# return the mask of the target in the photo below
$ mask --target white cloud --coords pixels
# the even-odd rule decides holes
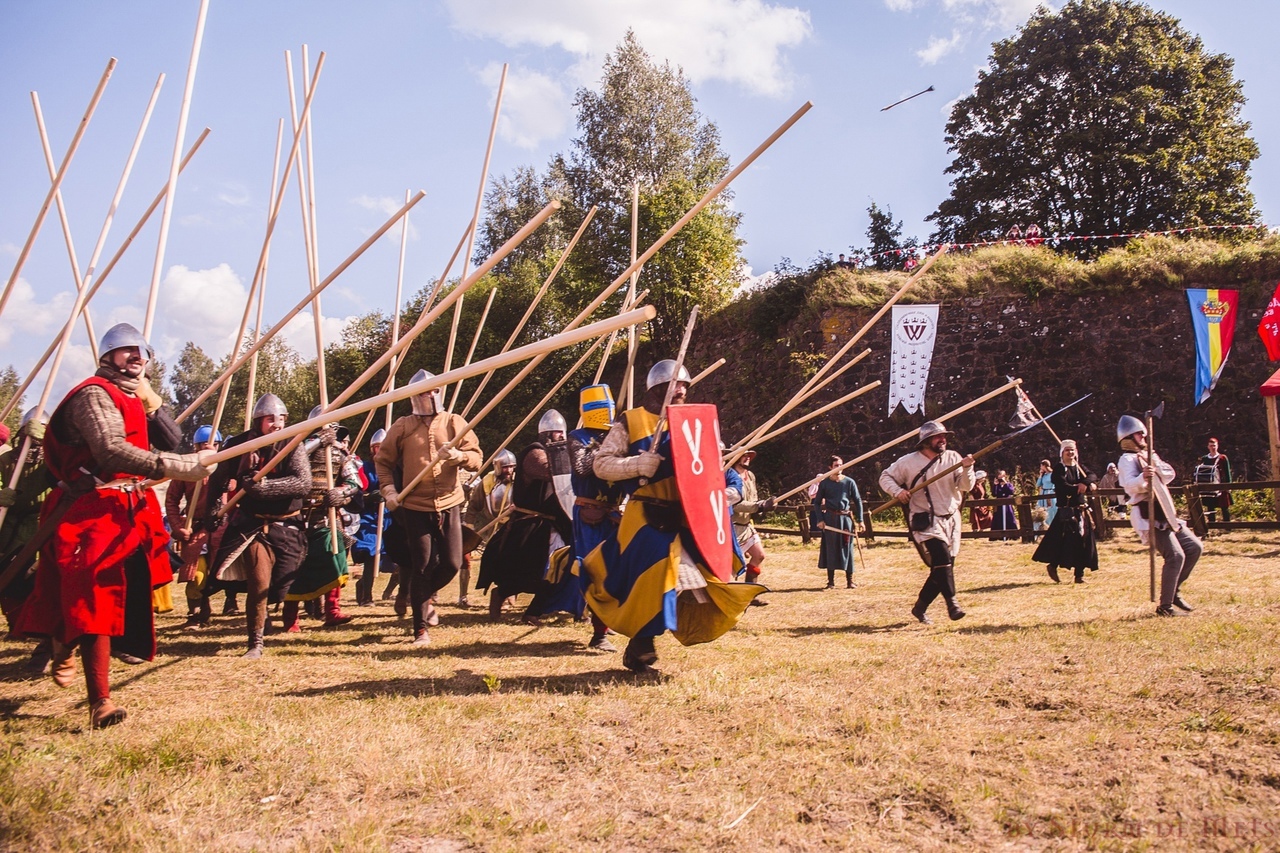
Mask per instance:
[[[217,200],[230,206],[241,207],[249,205],[252,200],[251,194],[246,186],[238,182],[227,182],[216,195]]]
[[[548,75],[518,66],[509,69],[503,97],[503,104],[499,120],[499,133],[503,139],[521,148],[533,149],[546,140],[557,139],[563,135],[571,123],[570,98],[564,86]],[[492,90],[496,99],[496,90],[501,78],[501,63],[491,63],[480,72],[479,79]]]
[[[312,312],[305,311],[292,318],[278,334],[307,361],[316,357],[314,321]],[[323,343],[326,347],[341,340],[342,333],[349,324],[359,318],[355,315],[340,318],[328,317],[321,314],[321,329]]]
[[[26,279],[19,277],[15,283],[5,310],[4,322],[0,324],[0,346],[8,345],[13,339],[15,330],[23,334],[50,337],[64,324],[74,302],[74,296],[70,290],[57,293],[47,302],[39,302],[31,285]]]
[[[952,37],[946,39],[935,36],[931,36],[925,48],[917,51],[916,55],[924,65],[933,65],[961,44],[963,37],[959,31],[953,31]]]
[[[590,83],[604,56],[616,46],[628,28],[633,29],[643,46],[656,60],[680,65],[693,82],[726,81],[759,95],[778,96],[789,92],[792,77],[782,56],[786,49],[798,46],[812,34],[809,12],[797,8],[755,0],[615,0],[607,3],[596,0],[545,0],[536,4],[518,0],[444,0],[455,28],[468,34],[496,39],[506,46],[560,47],[579,61],[569,74],[578,78],[577,84]]]
[[[943,8],[961,21],[979,24],[987,27],[1008,28],[1021,24],[1027,20],[1032,12],[1040,5],[1052,5],[1039,0],[942,0]]]
[[[384,196],[377,197],[364,195],[351,199],[352,203],[364,209],[381,213],[385,219],[376,226],[361,230],[366,237],[372,234],[388,218],[407,203],[402,199]],[[412,210],[406,216],[404,220],[408,222],[408,240],[413,241],[419,240],[419,233],[412,220]],[[401,233],[401,229],[397,223],[384,234],[382,240],[394,240],[398,245]]]
[[[912,11],[918,5],[917,0],[885,0],[885,5],[890,11],[897,12],[903,12]]]
[[[156,310],[157,325],[153,331],[152,344],[161,358],[171,364],[187,341],[193,342],[215,361],[224,357],[231,349],[248,297],[248,288],[238,275],[225,263],[209,270],[191,270],[181,265],[171,266],[161,283]],[[137,322],[138,309],[128,307],[120,309],[120,321]]]

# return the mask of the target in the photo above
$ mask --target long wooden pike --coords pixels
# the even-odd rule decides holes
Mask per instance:
[[[506,352],[514,343],[560,271],[598,210],[594,204],[590,209],[577,230],[521,318],[512,331],[500,352]],[[477,388],[462,411],[464,419],[471,410],[493,374],[488,372],[481,380]]]
[[[679,381],[679,377],[696,322],[700,306],[695,304],[690,312],[676,358],[671,380],[667,384],[663,402],[659,414],[651,444],[651,448],[656,452],[661,444],[662,434],[667,425],[669,408]],[[645,484],[645,479],[641,478],[641,484]]]
[[[1014,379],[1002,386],[982,396],[935,419],[939,422],[944,422],[961,414],[1021,384],[1022,379]],[[862,455],[841,465],[839,471],[843,471],[901,443],[919,435],[920,427],[897,437]],[[832,472],[828,471],[776,497],[778,502],[805,490],[829,476]]]
[[[621,391],[619,411],[634,407],[634,368],[637,351],[637,340],[636,329],[633,327],[627,330],[627,363],[624,373]],[[637,256],[639,209],[639,183],[638,179],[633,182],[630,237],[630,261],[634,265]],[[640,271],[637,267],[629,279],[627,296],[624,301],[624,310],[632,306],[635,296]]]
[[[0,314],[1,316],[13,289],[29,255],[55,196],[58,192],[72,160],[80,144],[117,63],[114,57],[109,60],[97,86],[75,132],[26,241],[23,246],[3,292],[0,292]]]
[[[191,54],[180,107],[177,132],[172,154],[166,195],[161,218],[157,247],[142,331],[144,338],[150,340],[161,277],[163,272],[164,257],[175,198],[178,178],[180,171],[179,165],[183,148],[197,68],[200,55],[209,0],[201,0]]]
[[[475,351],[484,328],[492,305],[498,291],[499,287],[495,284],[490,293],[476,327],[464,364],[469,364],[473,358]],[[453,396],[446,410],[453,411],[462,387],[462,381],[454,386]]]
[[[877,388],[883,383],[879,380],[875,380],[832,402],[781,427],[777,428],[771,432],[754,440],[744,450],[753,448],[830,411]]]
[[[108,263],[84,295],[84,303],[86,306],[108,277],[110,273],[164,198],[166,190],[162,188]],[[19,387],[0,410],[0,421],[11,413],[47,362],[54,354],[62,333],[61,331],[53,340]],[[205,128],[199,138],[195,141],[181,164],[184,169],[209,134],[209,128]],[[72,317],[69,322],[74,325],[76,318]]]
[[[778,412],[753,432],[743,443],[771,429],[783,415],[794,408],[808,396],[826,373],[866,334],[915,283],[919,281],[937,260],[949,249],[949,245],[943,244],[879,310],[832,356]],[[741,455],[740,451],[729,459],[728,464],[732,464]]]
[[[244,422],[244,431],[249,430],[252,426],[252,412],[255,401],[257,371],[260,353],[254,353],[250,362],[246,399]],[[274,154],[272,176],[269,185],[268,210],[275,208],[276,183],[279,173],[280,157],[283,134],[283,119],[278,119],[277,136]],[[269,254],[263,258],[263,266],[258,295],[255,320],[253,328],[255,343],[261,332],[269,258]]]
[[[500,113],[508,70],[508,64],[504,62],[495,100],[494,108],[473,215],[473,225],[468,238],[467,249],[463,259],[462,276],[465,280],[469,266],[481,209]],[[456,303],[446,350],[444,365],[444,372],[449,371],[452,365],[452,359],[464,298],[460,295]],[[452,411],[452,406],[456,402],[458,393],[456,388],[448,411]]]
[[[90,283],[105,243],[145,134],[155,102],[155,91],[130,150],[94,247],[84,279],[80,283],[72,310],[58,341],[56,352],[33,416],[38,420],[48,405],[51,392],[63,359],[69,347],[70,338],[78,316],[91,292]],[[15,488],[22,475],[32,444],[29,436],[24,436],[14,468],[5,486]],[[0,527],[4,523],[8,507],[0,508]]]
[[[697,384],[724,365],[726,362],[726,358],[720,358],[692,378],[690,384],[691,387]]]
[[[327,423],[348,419],[374,409],[446,386],[461,379],[479,375],[486,371],[516,363],[597,337],[627,325],[652,320],[657,313],[651,305],[612,317],[514,349],[500,356],[495,356],[396,389],[340,408],[336,408],[264,436],[249,440],[232,448],[222,450],[208,458],[208,464],[216,464],[293,438],[307,435]]]

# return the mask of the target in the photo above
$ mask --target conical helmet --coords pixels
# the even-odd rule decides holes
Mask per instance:
[[[125,347],[137,346],[142,355],[149,360],[154,357],[153,351],[143,334],[135,327],[127,323],[120,323],[107,330],[101,339],[99,346],[100,357],[104,357],[113,350]]]
[[[544,434],[554,432],[559,432],[563,433],[567,432],[567,424],[563,416],[556,409],[548,409],[541,417],[538,424],[538,430],[539,434]]]
[[[253,421],[263,417],[288,415],[287,408],[282,400],[277,396],[271,393],[265,393],[255,403],[251,417]]]
[[[370,446],[380,444],[385,440],[386,434],[386,430],[382,428],[378,428],[371,436],[369,442]]]

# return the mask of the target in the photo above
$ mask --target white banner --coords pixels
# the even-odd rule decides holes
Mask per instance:
[[[894,305],[892,311],[892,349],[888,412],[892,414],[900,402],[907,413],[923,412],[926,387],[937,330],[938,305]]]

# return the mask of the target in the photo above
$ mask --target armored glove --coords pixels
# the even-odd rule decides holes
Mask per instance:
[[[15,505],[17,492],[13,488],[0,488],[0,507],[11,507]]]
[[[184,454],[177,454],[165,452],[159,454],[164,476],[172,479],[193,482],[199,481],[212,474],[216,466],[208,464],[203,460],[212,455],[208,450],[200,453]]]
[[[334,487],[326,491],[322,500],[323,507],[340,507],[345,505],[350,502],[351,498],[349,487]]]
[[[146,414],[150,415],[160,409],[163,404],[162,398],[154,391],[145,375],[139,379],[135,394],[142,402]]]
[[[651,451],[642,451],[637,458],[637,467],[638,475],[642,477],[649,478],[653,477],[657,470],[663,459],[662,455]]]

